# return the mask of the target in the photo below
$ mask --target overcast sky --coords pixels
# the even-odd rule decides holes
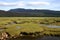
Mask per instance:
[[[59,10],[60,12],[60,0],[0,0],[0,10],[7,10],[16,8],[20,8],[31,9],[46,9],[55,10]]]

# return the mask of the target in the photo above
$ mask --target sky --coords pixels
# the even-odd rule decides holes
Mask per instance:
[[[60,0],[0,0],[0,10],[8,10],[18,8],[19,8],[32,9],[47,9],[52,10],[56,10],[60,11]]]

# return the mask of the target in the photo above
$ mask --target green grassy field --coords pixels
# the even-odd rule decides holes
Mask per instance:
[[[51,31],[55,31],[53,30],[58,31],[60,31],[60,28],[50,28],[44,25],[53,25],[60,26],[60,17],[0,17],[0,33],[5,31],[11,34],[12,35],[19,35],[20,32],[40,32],[44,31],[44,33],[48,34],[53,33],[51,34],[57,33],[55,34],[60,34],[60,32],[56,33],[57,32],[49,32]],[[5,29],[4,30],[4,28],[5,28]],[[46,31],[45,32],[45,30],[46,30]]]

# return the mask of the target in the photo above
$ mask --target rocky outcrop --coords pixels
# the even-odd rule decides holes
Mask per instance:
[[[0,40],[6,40],[10,38],[10,34],[7,32],[3,32],[0,37]]]

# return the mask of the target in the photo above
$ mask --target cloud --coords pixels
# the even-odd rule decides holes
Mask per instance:
[[[8,0],[7,1],[3,1],[1,2],[0,0],[0,9],[2,7],[10,9],[13,8],[22,8],[31,9],[29,8],[34,9],[55,9],[53,10],[58,9],[60,8],[60,1],[52,0],[15,0],[13,1],[9,0],[11,1]],[[8,1],[10,2],[7,2]]]
[[[0,2],[0,6],[24,6],[25,5],[22,1],[20,2],[12,2],[14,3],[8,2]]]
[[[20,1],[18,2],[12,2],[14,3],[8,2],[0,2],[0,6],[24,6],[28,5],[33,6],[31,5],[35,6],[39,5],[37,6],[42,5],[50,5],[50,3],[46,2],[28,2]]]
[[[34,6],[41,5],[50,5],[50,3],[48,2],[29,2],[30,5],[36,5]]]
[[[15,6],[15,3],[10,3],[4,2],[0,2],[0,6]]]

